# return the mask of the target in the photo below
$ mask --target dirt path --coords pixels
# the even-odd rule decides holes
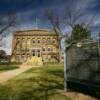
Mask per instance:
[[[70,91],[66,92],[59,90],[57,91],[63,95],[67,96],[72,100],[99,100],[95,98],[90,96],[87,94],[80,93],[78,92],[74,92]]]
[[[23,65],[20,66],[20,68],[13,70],[8,71],[0,73],[0,83],[3,83],[12,78],[13,78],[18,75],[32,68],[33,67],[40,67],[38,66],[31,66],[23,64]]]
[[[76,92],[67,92],[63,94],[69,97],[70,97],[71,100],[99,100],[95,98],[88,95]]]

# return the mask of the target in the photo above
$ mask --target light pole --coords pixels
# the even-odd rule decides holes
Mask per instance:
[[[97,46],[97,50],[98,54],[97,52],[98,56],[98,60],[99,72],[100,70],[100,43],[98,41]]]
[[[66,46],[65,45],[64,52],[64,90],[66,93],[67,89],[67,58],[66,60],[67,56],[66,54],[67,54]]]
[[[67,67],[68,65],[67,62],[68,64],[67,59],[68,54],[67,56],[68,51],[72,44],[68,44],[70,45],[65,45],[64,52],[64,90],[66,93],[67,89]]]

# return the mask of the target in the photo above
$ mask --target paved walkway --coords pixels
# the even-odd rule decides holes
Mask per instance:
[[[23,65],[20,66],[20,68],[13,70],[8,71],[0,73],[0,83],[3,83],[12,78],[30,69],[33,67],[38,67],[36,66],[31,66],[23,64]]]

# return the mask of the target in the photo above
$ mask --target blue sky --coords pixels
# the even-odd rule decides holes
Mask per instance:
[[[77,9],[81,9],[82,14],[83,12],[83,17],[81,17],[81,22],[82,20],[86,22],[88,21],[86,20],[88,20],[93,16],[95,16],[94,20],[95,20],[93,24],[94,24],[94,27],[92,29],[93,32],[98,32],[99,30],[100,18],[99,20],[100,14],[99,15],[100,9],[100,0],[0,0],[0,15],[5,15],[5,16],[10,12],[16,12],[18,16],[18,19],[20,23],[19,22],[19,27],[26,28],[26,27],[33,28],[35,27],[35,19],[36,17],[39,21],[38,22],[38,27],[41,28],[46,28],[50,27],[50,23],[49,25],[46,19],[46,16],[44,16],[44,12],[48,9],[52,9],[57,15],[61,17],[61,16],[65,14],[67,10],[67,8],[70,8],[74,10]],[[67,28],[63,30],[68,30],[68,28]]]
[[[93,34],[94,35],[99,32],[100,32],[100,0],[0,0],[0,16],[5,16],[6,19],[8,13],[11,12],[16,12],[18,19],[17,19],[19,23],[18,22],[17,29],[31,29],[36,27],[35,19],[37,18],[38,20],[38,28],[51,28],[51,26],[48,22],[44,13],[47,9],[52,9],[54,13],[62,18],[62,17],[66,12],[68,8],[71,8],[74,12],[75,8],[76,10],[79,9],[83,15],[80,19],[79,21],[81,22],[82,21],[87,23],[93,16],[95,16],[94,19],[93,23],[91,23],[91,31]],[[7,51],[10,52],[11,44],[12,36],[11,31],[13,30],[8,31],[8,30],[6,31],[11,34],[7,35],[9,36],[5,38],[0,42],[4,45],[1,46],[4,48],[6,48]],[[62,31],[65,32],[70,32],[71,28],[67,25],[63,27],[62,26]],[[66,24],[66,19],[65,22]],[[8,43],[9,40],[9,45]]]

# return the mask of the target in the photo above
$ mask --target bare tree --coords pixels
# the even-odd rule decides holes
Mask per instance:
[[[55,31],[56,34],[62,35],[62,30],[61,32],[60,24],[61,24],[59,16],[56,16],[53,12],[53,11],[49,9],[47,10],[46,10],[45,14],[47,18],[52,26],[54,31]]]
[[[46,12],[45,16],[46,14],[47,18],[52,26],[54,30],[57,34],[63,35],[62,31],[60,30],[62,30],[60,26],[60,25],[64,24],[66,27],[67,25],[70,26],[72,29],[73,27],[76,23],[80,16],[83,15],[78,11],[80,10],[76,11],[75,11],[71,9],[67,8],[65,9],[64,10],[65,14],[62,15],[62,19],[58,16],[54,14],[52,10],[51,9],[47,10],[46,10],[45,14]],[[66,11],[66,9],[67,9],[67,10]]]
[[[0,40],[1,42],[3,38],[7,36],[7,32],[5,35],[5,31],[12,27],[15,27],[16,23],[16,18],[17,18],[15,13],[13,12],[9,13],[7,13],[9,14],[5,16],[1,16],[0,19],[1,19],[0,22]]]
[[[80,19],[84,16],[86,15],[80,10],[82,10],[81,7],[76,9],[72,9],[71,7],[67,8],[66,8],[62,11],[64,11],[64,15],[63,12],[61,16],[63,17],[61,19],[60,16],[58,16],[54,13],[53,12],[51,9],[46,10],[45,14],[47,17],[47,18],[52,26],[54,31],[58,34],[59,34],[63,37],[68,35],[63,35],[62,30],[62,26],[61,28],[62,25],[66,27],[69,26],[70,26],[72,30],[74,26],[78,24],[79,24],[86,28],[86,29],[90,29],[91,25],[94,23],[95,15],[91,16],[87,22],[87,19],[82,21],[82,19],[80,22]]]
[[[51,10],[47,10],[45,13],[45,14],[47,17],[50,23],[51,24],[54,31],[57,35],[57,41],[60,42],[61,41],[62,33],[60,25],[61,25],[60,19],[59,16],[55,16],[55,15]],[[59,51],[58,63],[60,60],[60,53]],[[59,45],[59,49],[61,49],[61,45]],[[60,39],[59,41],[59,37],[60,35]]]

